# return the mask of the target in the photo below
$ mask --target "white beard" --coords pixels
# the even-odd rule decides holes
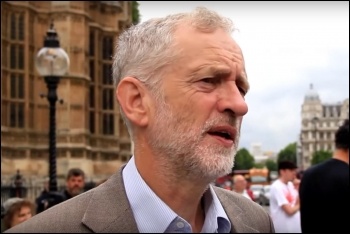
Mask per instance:
[[[207,121],[201,126],[196,126],[195,121],[177,114],[173,114],[172,110],[164,102],[160,102],[157,110],[155,122],[151,129],[147,138],[148,142],[153,150],[157,153],[162,172],[173,178],[186,178],[192,180],[200,180],[210,182],[221,176],[225,175],[231,172],[234,162],[235,155],[237,152],[239,137],[238,131],[240,128],[240,122],[237,118],[230,116],[226,113]],[[232,148],[226,148],[221,145],[205,143],[203,141],[209,137],[207,132],[212,126],[227,124],[233,126],[237,129],[237,134]]]

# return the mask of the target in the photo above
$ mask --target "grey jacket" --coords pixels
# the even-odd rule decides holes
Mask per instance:
[[[89,233],[93,232],[102,233],[138,233],[137,225],[135,220],[127,198],[122,177],[122,167],[117,173],[112,176],[103,184],[93,189],[57,205],[4,232],[7,233]],[[226,212],[232,224],[231,233],[274,233],[274,228],[270,217],[264,209],[259,205],[240,195],[230,191],[215,187],[214,189]]]

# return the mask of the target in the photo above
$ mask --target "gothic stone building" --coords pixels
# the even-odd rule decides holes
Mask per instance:
[[[34,60],[37,53],[43,46],[43,40],[52,19],[59,37],[61,46],[67,53],[70,59],[70,68],[66,75],[61,78],[57,91],[59,98],[63,99],[63,104],[56,103],[57,157],[57,174],[59,182],[63,180],[68,169],[74,167],[80,167],[85,171],[88,177],[97,178],[104,178],[115,172],[118,167],[126,162],[131,156],[131,142],[126,128],[119,114],[119,109],[114,97],[114,87],[111,80],[111,69],[115,38],[123,30],[131,25],[131,1],[1,1],[1,172],[2,178],[15,175],[17,168],[27,178],[40,178],[48,176],[48,154],[49,106],[46,98],[41,98],[40,94],[47,94],[47,88],[43,78],[39,76],[34,66]]]
[[[303,170],[309,167],[311,163],[312,155],[315,151],[321,150],[332,151],[335,149],[335,133],[338,128],[343,122],[344,120],[349,118],[349,97],[341,102],[330,104],[322,103],[318,94],[313,88],[312,83],[309,90],[306,94],[302,105],[301,116],[302,121],[301,126],[300,138],[298,144],[298,167]]]

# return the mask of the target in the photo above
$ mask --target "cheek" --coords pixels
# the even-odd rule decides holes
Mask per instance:
[[[23,221],[24,217],[22,216],[16,215],[13,217],[12,224],[13,225],[15,225]]]
[[[216,100],[214,96],[210,95],[206,94],[208,95],[194,95],[193,97],[189,98],[184,98],[183,107],[183,111],[188,114],[187,115],[196,117],[194,118],[196,119],[202,119],[205,121],[209,119],[211,115],[215,112],[216,108]]]

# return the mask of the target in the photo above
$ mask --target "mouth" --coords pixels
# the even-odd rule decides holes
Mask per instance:
[[[235,137],[235,132],[236,132],[234,128],[230,126],[218,126],[210,129],[207,133],[214,138],[220,142],[226,147],[230,147],[233,145]]]

